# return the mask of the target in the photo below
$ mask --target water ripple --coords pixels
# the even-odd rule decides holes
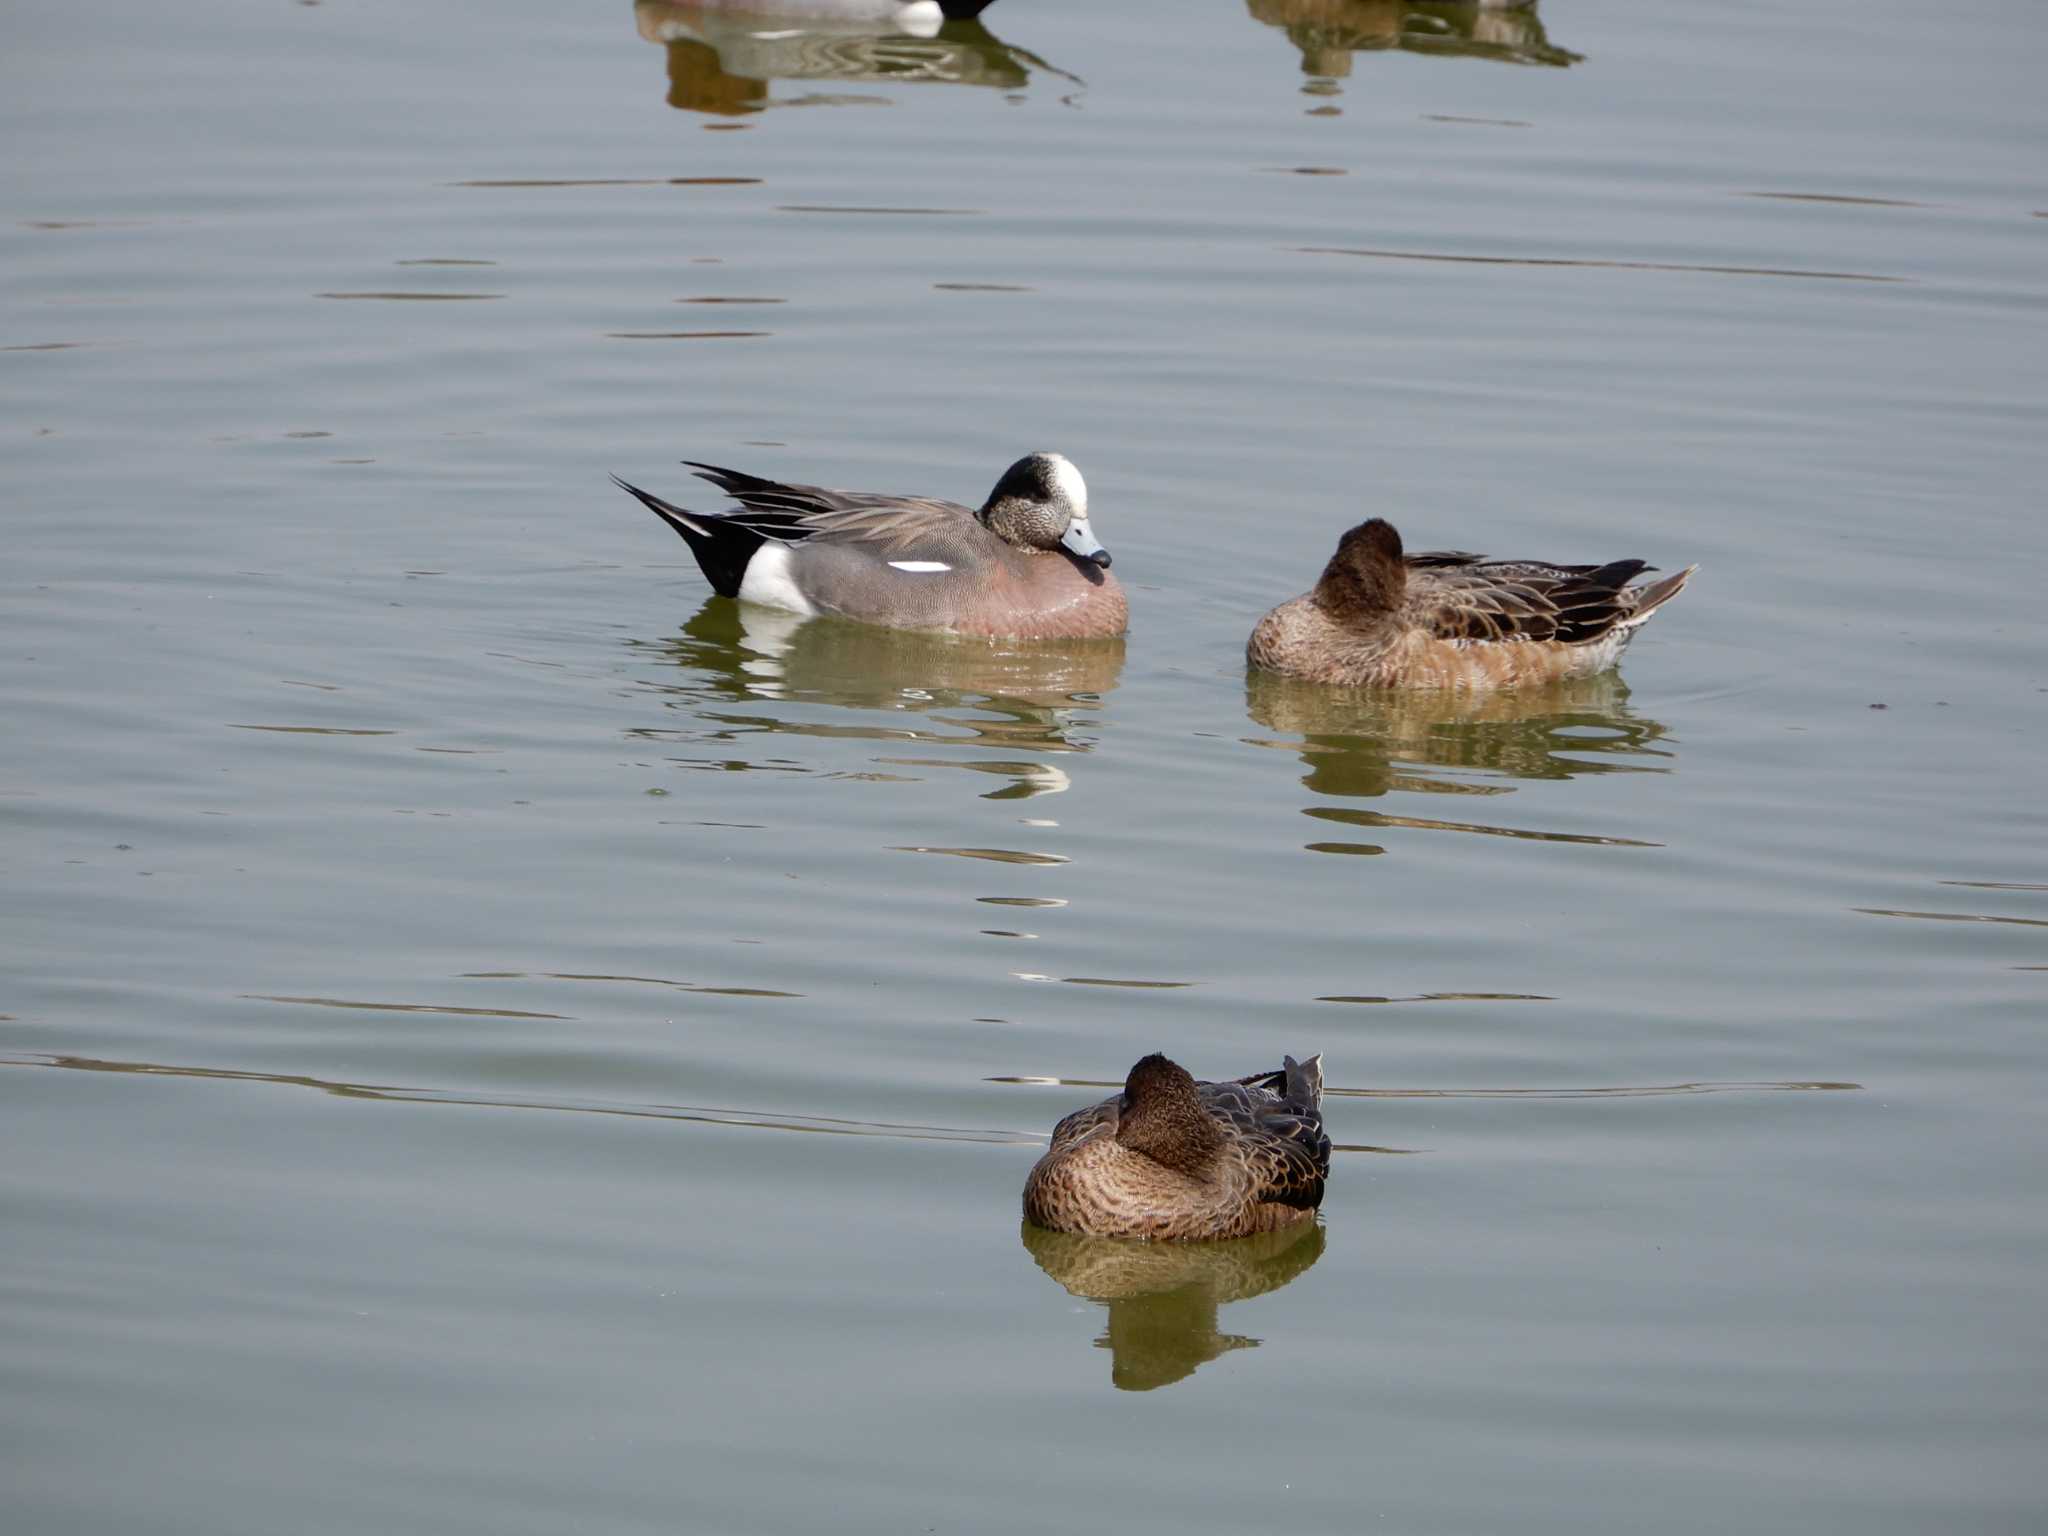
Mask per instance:
[[[1570,258],[1480,254],[1464,254],[1371,248],[1293,247],[1296,253],[1341,255],[1375,259],[1542,268],[1584,268],[1832,280],[1887,284],[1910,284],[1912,278],[1848,271],[1767,267],[1708,263],[1679,263],[1603,258]]]

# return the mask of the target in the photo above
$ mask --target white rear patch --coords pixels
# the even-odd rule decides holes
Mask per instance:
[[[750,560],[737,595],[740,599],[809,616],[818,610],[798,587],[791,573],[793,552],[790,546],[771,540],[762,544]]]
[[[950,571],[952,567],[945,562],[930,560],[892,560],[886,563],[891,567],[901,571],[920,574],[927,573],[938,573]]]
[[[916,37],[925,38],[936,36],[944,19],[943,7],[935,0],[910,0],[891,18],[898,28]]]

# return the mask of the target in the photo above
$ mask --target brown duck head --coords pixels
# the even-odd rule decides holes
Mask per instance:
[[[1205,1169],[1224,1145],[1223,1131],[1205,1110],[1195,1081],[1187,1071],[1162,1054],[1153,1053],[1133,1065],[1118,1106],[1117,1143],[1179,1172],[1198,1173]]]
[[[1316,604],[1341,622],[1360,624],[1375,621],[1399,606],[1405,594],[1406,574],[1403,546],[1397,530],[1384,519],[1373,518],[1346,531],[1318,581],[1314,594]]]

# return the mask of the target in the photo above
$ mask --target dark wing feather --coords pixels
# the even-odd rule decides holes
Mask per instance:
[[[723,519],[751,529],[762,535],[793,543],[816,534],[851,542],[869,542],[891,551],[958,530],[962,524],[976,521],[976,514],[969,508],[937,498],[846,491],[775,481],[695,461],[683,461],[742,504],[742,511],[723,515]]]
[[[1241,1154],[1257,1177],[1256,1181],[1262,1200],[1310,1210],[1320,1207],[1328,1170],[1329,1144],[1318,1119],[1312,1124],[1293,1116],[1267,1122],[1267,1134],[1245,1144]]]
[[[1641,560],[1624,560],[1597,567],[1556,565],[1537,561],[1484,561],[1432,564],[1416,568],[1412,560],[1405,607],[1409,621],[1443,639],[1485,641],[1526,640],[1571,643],[1598,638],[1635,609],[1627,583],[1648,568]]]
[[[1250,1169],[1261,1200],[1308,1209],[1320,1206],[1332,1151],[1317,1104],[1290,1105],[1283,1097],[1287,1078],[1286,1069],[1241,1080],[1199,1085],[1205,1108],[1231,1131],[1230,1152]]]
[[[1468,566],[1481,563],[1485,558],[1481,555],[1464,551],[1423,551],[1407,553],[1404,558],[1405,564],[1411,569],[1429,569],[1454,566]]]

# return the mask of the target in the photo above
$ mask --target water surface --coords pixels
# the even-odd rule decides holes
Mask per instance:
[[[1456,3],[1006,4],[933,30],[740,24],[684,5],[401,7],[336,0],[125,18],[32,4],[14,18],[0,190],[0,448],[9,483],[0,748],[7,1485],[21,1531],[1037,1529],[1088,1508],[1130,1529],[2026,1531],[2040,1521],[2042,1032],[2048,915],[2042,523],[2044,18],[2021,6],[1941,18],[1899,3],[1657,8],[1574,0],[1503,15]],[[1126,642],[998,647],[795,621],[711,598],[682,544],[604,479],[715,507],[678,460],[977,502],[1012,458],[1048,446],[1076,459],[1133,604]],[[1426,547],[1704,567],[1608,678],[1496,700],[1354,697],[1244,676],[1242,638],[1369,511]],[[1320,1226],[1275,1250],[1136,1254],[1018,1232],[1016,1191],[1049,1126],[1155,1048],[1215,1076],[1322,1050],[1337,1160]]]

